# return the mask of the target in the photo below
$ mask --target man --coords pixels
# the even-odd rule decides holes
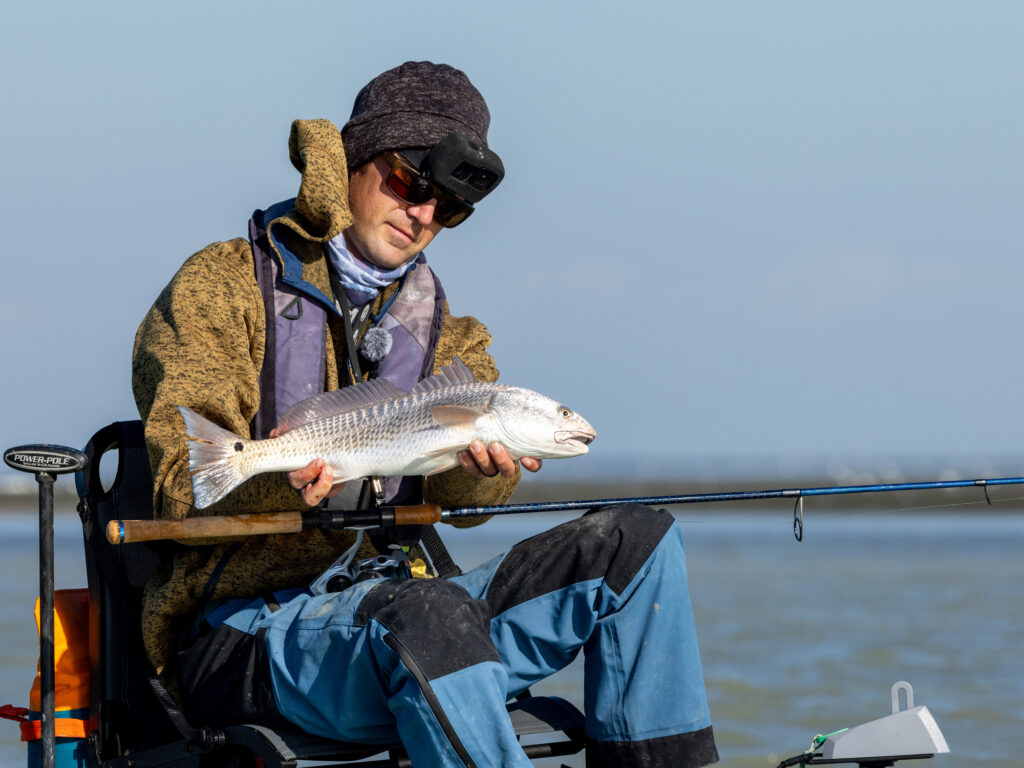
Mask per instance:
[[[586,651],[587,765],[699,766],[716,760],[687,588],[681,534],[668,513],[632,507],[595,512],[533,538],[472,572],[450,578],[360,581],[342,591],[313,594],[308,585],[354,543],[353,533],[315,531],[184,546],[146,585],[143,631],[150,660],[176,688],[192,718],[214,725],[243,721],[287,726],[342,740],[380,743],[400,737],[415,765],[529,766],[507,719],[505,701]],[[154,473],[156,514],[168,518],[308,508],[337,491],[329,468],[319,459],[292,473],[256,476],[202,513],[193,508],[184,428],[176,408],[185,405],[237,433],[267,436],[290,405],[311,395],[379,375],[406,389],[459,357],[482,380],[497,380],[486,328],[473,318],[454,316],[422,252],[443,227],[459,225],[504,175],[499,158],[485,144],[490,113],[465,74],[445,65],[409,62],[377,77],[358,94],[350,120],[339,133],[327,120],[295,122],[288,148],[302,179],[297,197],[253,214],[248,237],[212,244],[190,258],[159,297],[137,332],[132,378]],[[460,455],[461,467],[427,478],[388,478],[383,495],[390,502],[429,500],[444,506],[501,503],[513,492],[520,470],[502,446],[471,444]],[[357,556],[370,557],[380,551],[364,541]],[[523,457],[520,464],[536,472],[541,462]]]

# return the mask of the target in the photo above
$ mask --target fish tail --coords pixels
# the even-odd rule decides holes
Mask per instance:
[[[242,438],[230,431],[221,427],[188,408],[179,406],[179,411],[184,419],[189,449],[189,469],[192,474],[192,485],[195,508],[204,509],[220,500],[252,475],[243,466],[243,451],[237,448],[253,442]]]

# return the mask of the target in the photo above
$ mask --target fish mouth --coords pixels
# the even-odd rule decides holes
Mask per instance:
[[[567,444],[575,442],[585,451],[596,437],[596,433],[585,431],[575,431],[566,430],[562,431],[557,431],[554,436],[555,442],[559,444]]]

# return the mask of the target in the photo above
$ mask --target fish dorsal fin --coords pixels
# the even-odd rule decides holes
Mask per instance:
[[[283,433],[307,423],[388,400],[404,397],[406,393],[394,386],[388,379],[380,378],[313,396],[296,404],[285,413],[278,427],[278,433]]]
[[[417,383],[411,393],[420,393],[432,391],[446,387],[470,383],[477,383],[477,380],[471,369],[456,356],[453,363],[443,368],[440,372]]]
[[[433,418],[444,428],[471,428],[479,417],[487,415],[486,411],[469,407],[453,405],[441,405],[434,407],[431,411]]]

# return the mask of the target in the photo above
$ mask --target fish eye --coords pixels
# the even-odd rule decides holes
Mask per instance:
[[[573,412],[569,409],[563,406],[559,410],[559,414],[564,418],[568,418],[572,416]]]

